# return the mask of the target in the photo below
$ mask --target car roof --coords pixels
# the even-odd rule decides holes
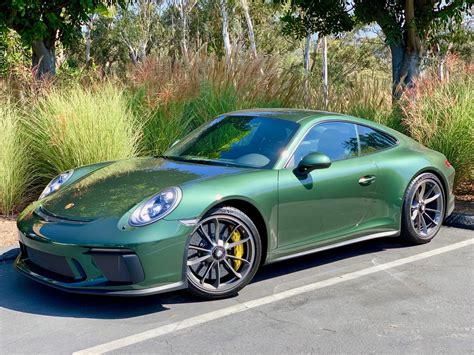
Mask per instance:
[[[312,125],[314,122],[328,120],[347,120],[359,124],[366,125],[373,128],[378,129],[394,136],[398,139],[403,138],[408,138],[399,132],[391,128],[373,121],[365,119],[344,114],[323,111],[304,109],[267,108],[262,108],[260,109],[254,109],[242,110],[231,112],[225,115],[240,116],[256,116],[272,118],[296,122],[304,126],[308,124]]]
[[[289,109],[264,108],[260,109],[255,109],[241,110],[228,113],[227,115],[237,116],[241,115],[250,116],[256,116],[272,118],[286,120],[300,123],[301,122],[306,119],[328,118],[328,116],[338,117],[345,116],[340,114],[322,111],[302,109]]]

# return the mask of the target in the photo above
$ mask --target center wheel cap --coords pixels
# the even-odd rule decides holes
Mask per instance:
[[[216,260],[221,260],[225,258],[226,254],[226,253],[225,249],[221,246],[217,246],[213,249],[212,254],[213,258]]]

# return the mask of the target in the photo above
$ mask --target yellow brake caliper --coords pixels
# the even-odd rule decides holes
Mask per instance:
[[[241,244],[236,246],[233,249],[233,255],[238,258],[242,258],[242,257],[244,253],[244,246],[245,245]],[[230,238],[232,242],[236,242],[241,240],[241,233],[237,230],[236,229]],[[234,259],[233,261],[233,265],[235,270],[238,271],[241,266],[242,262],[242,261]]]

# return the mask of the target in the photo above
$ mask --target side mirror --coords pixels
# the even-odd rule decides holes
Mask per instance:
[[[301,160],[296,169],[297,173],[303,175],[307,174],[313,170],[318,169],[324,169],[330,167],[331,163],[330,158],[326,155],[318,152],[314,152],[307,155]]]

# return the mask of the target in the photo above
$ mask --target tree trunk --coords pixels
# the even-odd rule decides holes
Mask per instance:
[[[420,72],[419,68],[423,52],[422,43],[417,30],[415,16],[415,0],[405,0],[405,19],[404,26],[400,29],[400,33],[404,35],[402,40],[390,46],[392,58],[392,93],[394,100],[398,100],[406,88],[411,88],[414,84],[414,79],[418,77]]]
[[[45,40],[32,40],[32,66],[35,72],[36,78],[41,78],[47,75],[56,75],[55,50],[55,39],[47,41]]]
[[[413,86],[414,85],[414,81],[419,75],[419,69],[421,58],[421,52],[414,50],[410,51],[404,43],[392,44],[390,47],[392,59],[392,94],[394,99],[398,100],[401,96],[404,90]]]
[[[241,0],[241,2],[248,29],[250,45],[254,57],[257,58],[258,56],[255,38],[252,20],[250,16],[248,2],[247,4],[247,0]]]
[[[305,41],[303,62],[304,76],[304,99],[305,107],[309,107],[310,105],[310,97],[309,93],[310,89],[309,76],[310,66],[309,62],[310,60],[311,38],[311,33],[308,32]]]
[[[91,59],[90,55],[91,41],[91,32],[92,20],[86,24],[86,65],[88,65],[89,64]]]
[[[224,50],[227,64],[230,65],[231,63],[232,48],[231,45],[229,31],[229,21],[227,5],[227,0],[221,0],[221,11],[223,24],[222,31],[224,46]]]
[[[310,62],[310,58],[311,40],[311,33],[308,33],[305,39],[304,55],[304,59],[303,66],[305,75],[308,75],[310,67],[309,60]]]
[[[180,0],[180,5],[179,9],[181,20],[182,31],[181,36],[181,47],[182,51],[183,59],[186,65],[189,63],[189,57],[187,39],[187,14],[184,8],[183,0]]]
[[[328,107],[329,102],[328,73],[327,51],[327,40],[326,36],[322,38],[322,72],[323,86],[324,104],[326,110]]]
[[[317,59],[317,55],[318,49],[320,45],[320,40],[319,33],[316,41],[315,41],[313,54],[312,55],[312,62],[311,66],[310,71],[313,72],[316,64]]]

